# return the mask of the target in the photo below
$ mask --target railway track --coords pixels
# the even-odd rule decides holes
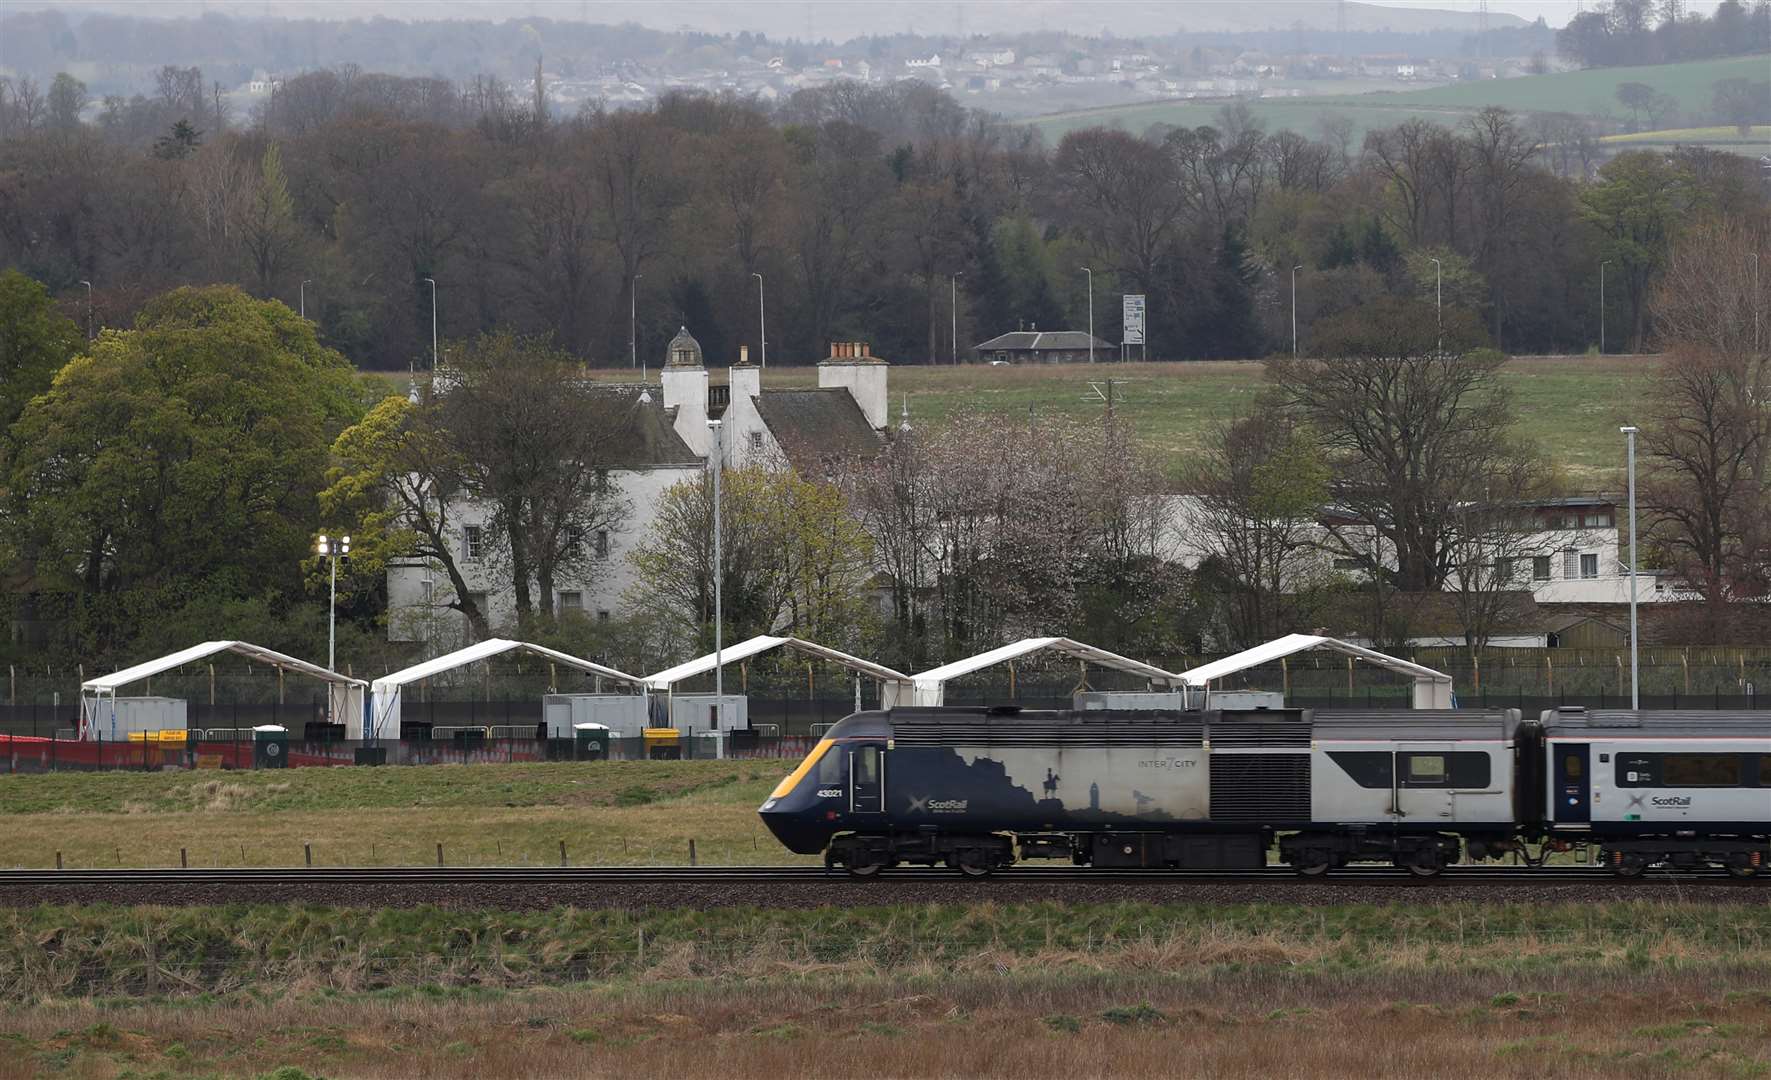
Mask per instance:
[[[842,872],[809,866],[513,867],[294,867],[267,868],[0,870],[0,888],[221,886],[226,887],[299,887],[305,885],[485,886],[505,884],[586,886],[775,884],[784,886],[858,881]],[[1381,884],[1430,888],[1442,884],[1607,884],[1651,886],[1677,883],[1708,886],[1763,887],[1771,876],[1737,880],[1721,870],[1648,871],[1636,879],[1620,879],[1604,868],[1585,866],[1514,867],[1506,866],[1452,866],[1435,878],[1421,878],[1395,867],[1346,867],[1315,878],[1301,878],[1285,866],[1242,870],[1094,870],[1082,868],[1009,868],[982,879],[967,878],[947,869],[901,868],[883,871],[859,884],[889,888],[893,883],[982,885],[1010,890],[1023,885],[1134,883],[1166,884],[1271,881],[1324,886]]]

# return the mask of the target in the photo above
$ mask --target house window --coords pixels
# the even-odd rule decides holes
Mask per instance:
[[[465,526],[464,533],[465,537],[464,548],[465,557],[469,560],[478,560],[483,557],[484,539],[483,527],[476,525]]]
[[[1593,579],[1598,577],[1598,554],[1581,554],[1580,559],[1580,576],[1584,579]]]
[[[1571,549],[1563,552],[1563,579],[1572,580],[1579,578],[1580,554]]]
[[[581,612],[583,608],[583,595],[581,591],[560,591],[559,596],[559,608],[562,613],[569,611],[576,611]]]
[[[1533,556],[1532,561],[1532,576],[1534,581],[1549,581],[1551,576],[1551,556]]]
[[[598,610],[596,613],[596,618],[598,622],[609,622],[611,617],[611,612],[607,610]]]
[[[1612,523],[1610,514],[1605,512],[1589,512],[1584,517],[1584,525],[1588,528],[1601,528],[1610,527]]]
[[[760,453],[764,448],[763,432],[759,431],[754,431],[750,433],[750,448],[753,453]]]

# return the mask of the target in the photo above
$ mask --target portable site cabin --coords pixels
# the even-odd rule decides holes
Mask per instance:
[[[223,653],[233,653],[278,670],[319,679],[327,685],[329,714],[360,726],[365,711],[365,682],[251,643],[239,641],[211,641],[84,682],[81,687],[81,708],[78,737],[85,740],[124,741],[134,732],[186,729],[188,724],[185,700],[155,696],[121,697],[118,690]],[[210,705],[215,704],[212,688]]]
[[[596,676],[598,684],[607,681],[632,688],[624,693],[584,695],[545,695],[542,714],[550,737],[570,739],[575,724],[593,720],[620,732],[643,724],[646,714],[645,679],[543,646],[506,639],[490,639],[373,680],[367,724],[347,733],[350,739],[401,739],[402,705],[405,687],[449,671],[514,651],[522,651],[545,659],[549,664]],[[600,704],[594,708],[580,707],[584,714],[580,716],[569,703],[564,712],[548,708],[549,701],[598,698]]]

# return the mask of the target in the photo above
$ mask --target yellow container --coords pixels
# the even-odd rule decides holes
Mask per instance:
[[[657,745],[680,745],[681,736],[679,731],[674,728],[645,728],[643,732],[643,739],[646,747]]]

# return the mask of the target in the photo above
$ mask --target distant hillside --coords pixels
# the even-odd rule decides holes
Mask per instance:
[[[1273,130],[1288,129],[1315,135],[1325,113],[1352,119],[1357,132],[1390,126],[1416,116],[1447,125],[1457,124],[1485,106],[1497,105],[1521,112],[1564,112],[1586,115],[1628,116],[1614,95],[1619,84],[1642,82],[1678,100],[1682,111],[1708,111],[1715,81],[1728,78],[1765,79],[1768,61],[1763,55],[1647,67],[1597,69],[1512,79],[1462,83],[1417,91],[1250,101],[1248,106]],[[1155,123],[1195,126],[1212,123],[1225,100],[1197,100],[1160,102],[1046,115],[1029,121],[1053,144],[1068,131],[1094,126],[1118,126],[1137,133]]]
[[[496,0],[454,0],[442,8],[420,8],[407,0],[351,0],[347,3],[314,4],[299,13],[292,4],[283,13],[305,17],[420,19],[446,13],[450,19],[517,19],[530,14],[611,24],[630,22],[658,30],[690,29],[710,33],[760,32],[776,38],[827,39],[838,42],[861,36],[906,33],[940,35],[974,33],[1020,33],[1045,30],[1096,36],[1106,29],[1123,38],[1179,32],[1234,32],[1302,28],[1329,31],[1337,27],[1338,0],[1187,0],[1122,0],[1109,4],[1062,0],[827,0],[744,0],[597,0],[578,3],[519,4]],[[1473,10],[1386,7],[1353,2],[1346,5],[1346,30],[1418,33],[1441,29],[1474,32],[1480,19]],[[195,17],[210,10],[240,16],[263,16],[266,6],[259,0],[103,0],[74,3],[64,2],[36,5],[74,11],[109,10],[143,16]],[[1488,16],[1491,30],[1528,25],[1517,16],[1496,12]]]

